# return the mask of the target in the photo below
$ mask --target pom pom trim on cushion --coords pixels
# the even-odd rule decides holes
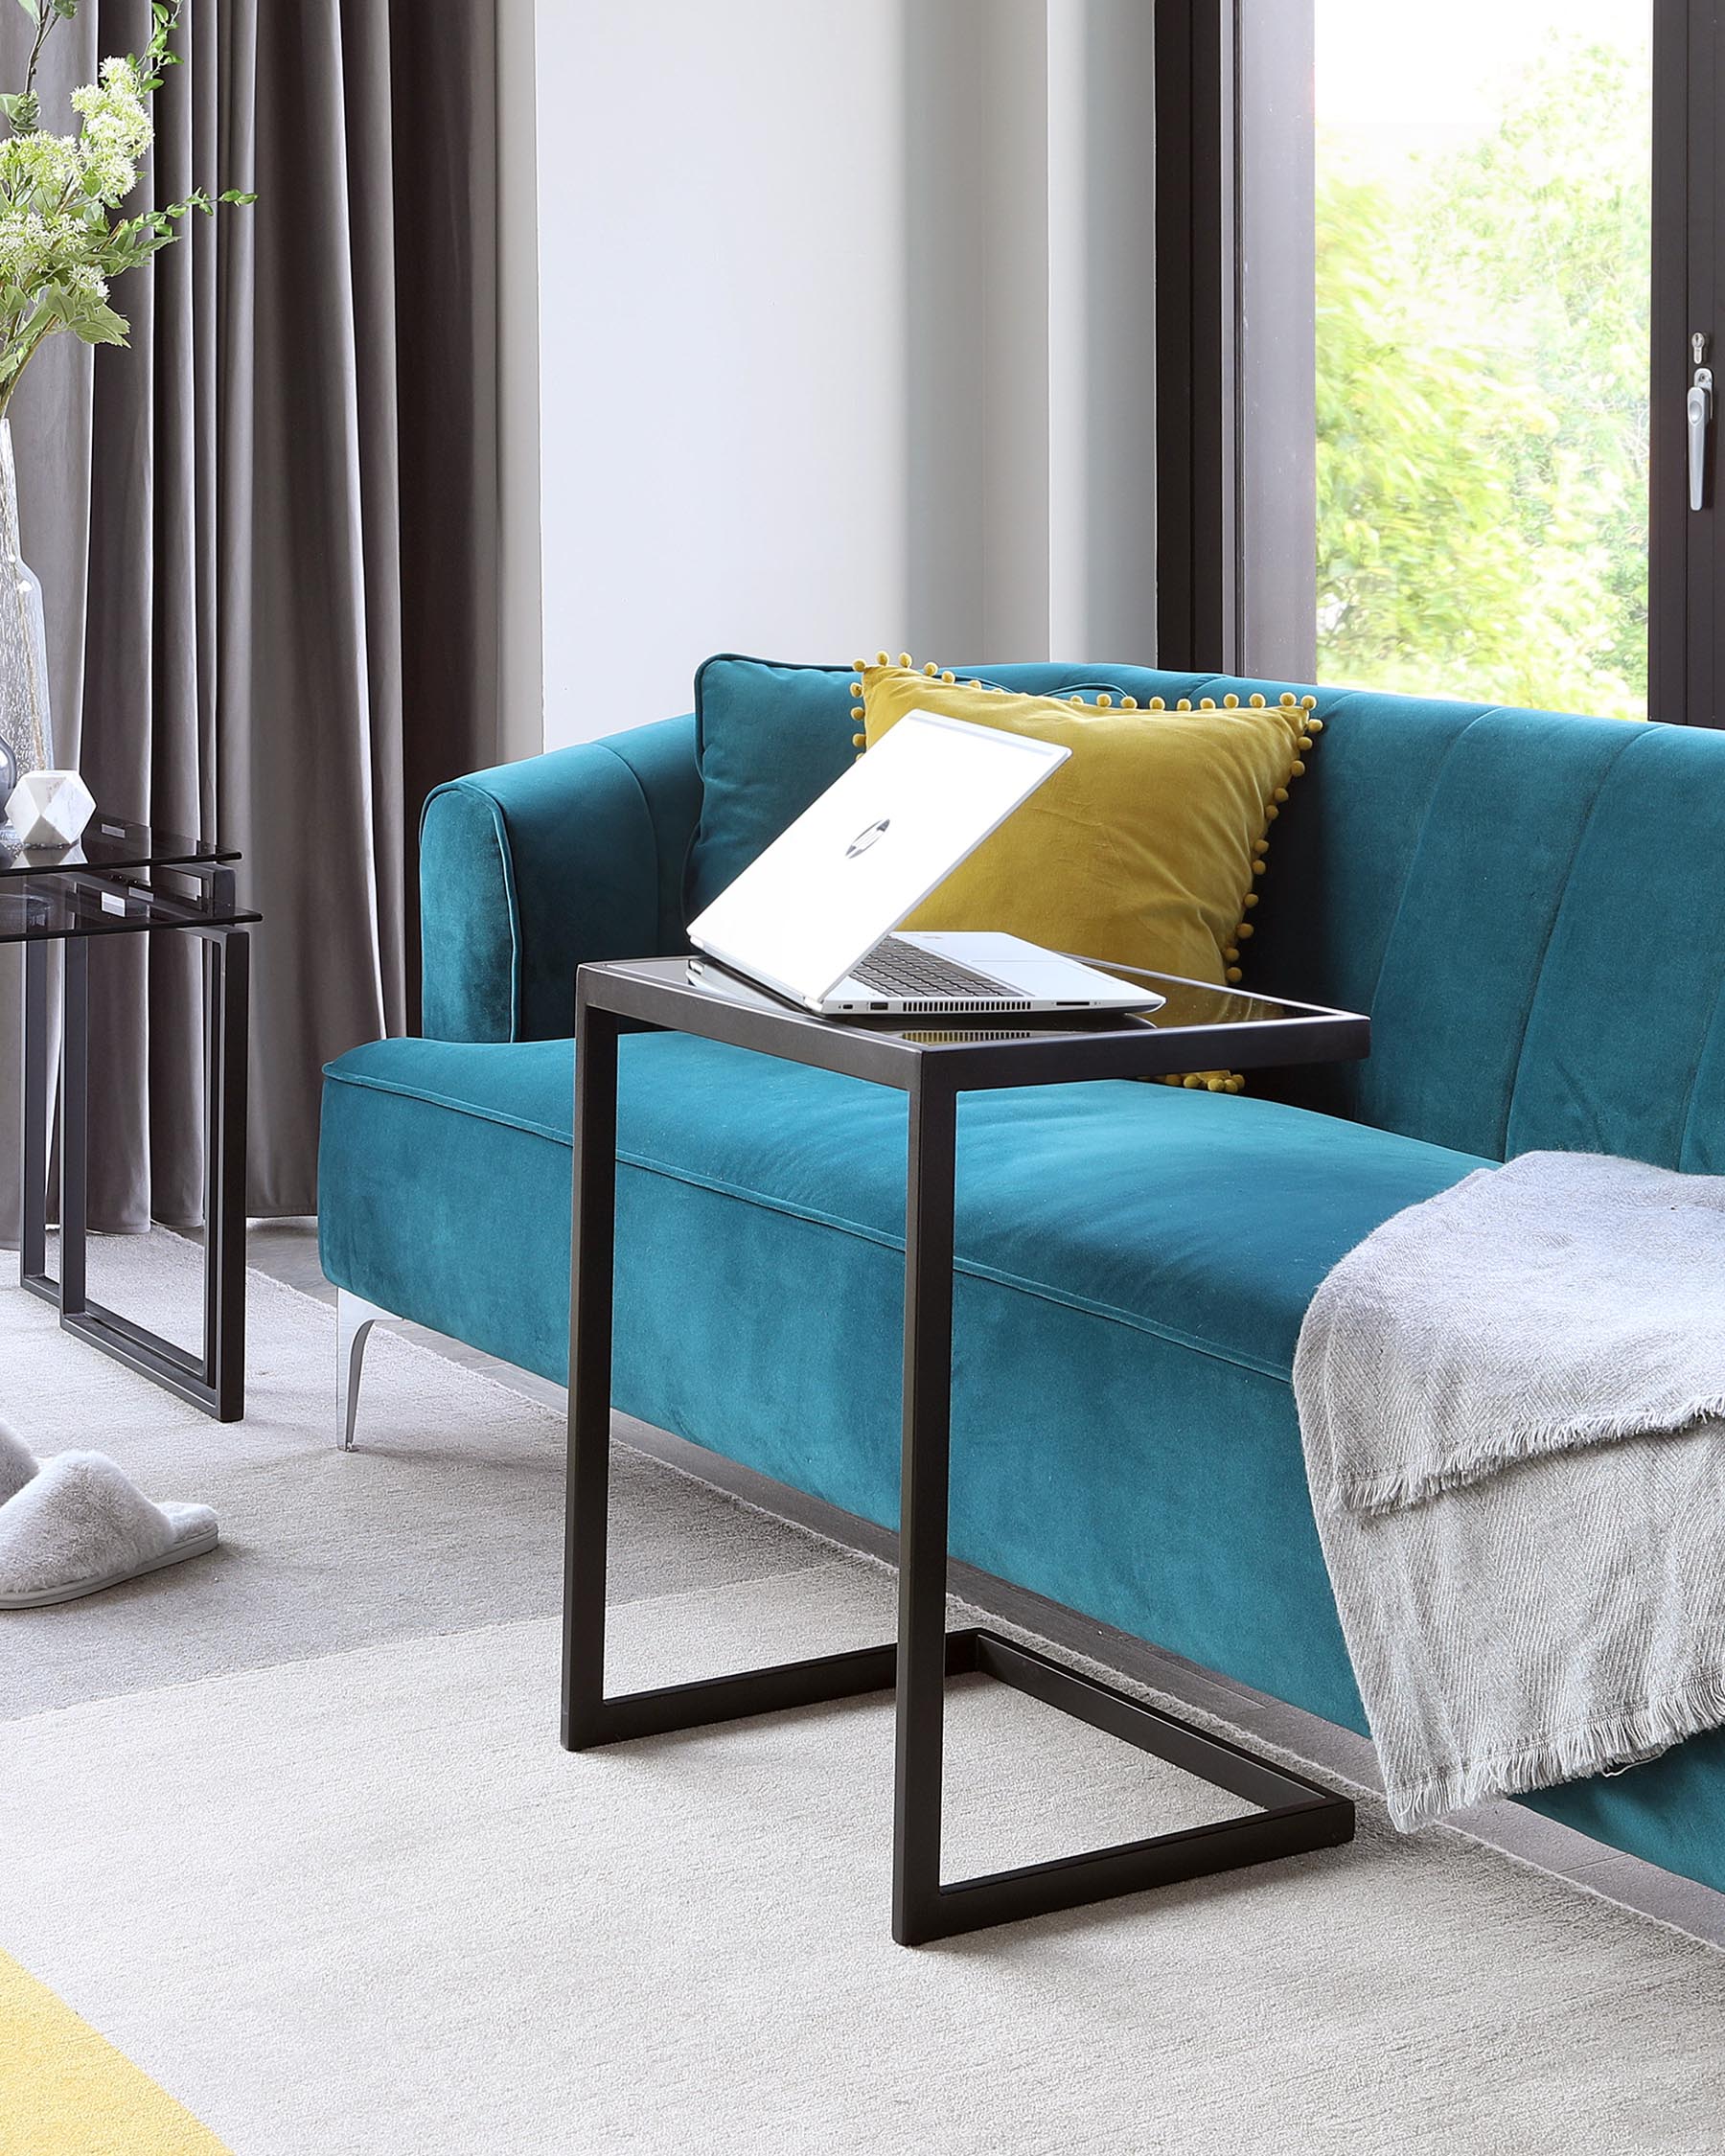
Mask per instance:
[[[1265,812],[1265,830],[1251,845],[1251,875],[1254,880],[1265,874],[1269,850],[1268,825],[1277,819],[1293,781],[1306,774],[1305,757],[1325,726],[1316,715],[1316,696],[1282,692],[1275,708],[1262,692],[1251,692],[1245,707],[1252,711],[1277,708],[1298,728],[1285,783],[1274,789]],[[1244,1077],[1227,1070],[1169,1075],[1162,1083],[1215,1092],[1243,1092]],[[1239,945],[1253,937],[1254,924],[1243,918],[1233,932],[1233,942],[1224,949],[1225,983],[1235,986],[1243,980]],[[1229,691],[1218,703],[1211,698],[1177,700],[1175,713],[1232,711],[1242,708],[1238,695]],[[901,653],[896,663],[903,671],[917,671],[949,685],[956,683],[956,674],[931,661],[918,668],[908,653]],[[1093,708],[1106,711],[1116,708],[1114,692],[1100,688],[1093,694]],[[1242,915],[1258,904],[1258,891],[1248,886],[1241,903]],[[1003,684],[983,682],[978,677],[966,686],[1004,694]],[[866,700],[865,684],[860,677],[849,684],[852,699]],[[1138,698],[1122,694],[1116,706],[1123,711],[1140,709]],[[1165,699],[1156,695],[1145,708],[1154,713],[1167,712]],[[867,751],[866,732],[853,733],[853,744],[860,753]],[[1065,699],[1071,707],[1086,709],[1083,694],[1073,692]],[[884,649],[877,652],[873,666],[886,667],[894,663]],[[869,662],[858,661],[854,668],[859,677],[869,670]]]

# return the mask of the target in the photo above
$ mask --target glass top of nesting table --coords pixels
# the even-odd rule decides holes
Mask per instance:
[[[172,929],[188,929],[236,927],[259,922],[260,914],[239,905],[231,892],[202,888],[168,888],[176,871],[164,867],[153,884],[104,881],[92,873],[64,872],[40,882],[13,879],[0,882],[0,945],[62,941]]]
[[[171,929],[229,928],[257,921],[261,916],[240,906],[227,865],[240,860],[239,849],[172,833],[125,818],[97,813],[78,843],[67,847],[21,847],[10,826],[0,825],[0,945],[65,940]]]
[[[47,876],[80,868],[94,873],[225,862],[239,859],[239,850],[97,812],[77,845],[61,848],[20,846],[11,826],[0,822],[0,879]]]

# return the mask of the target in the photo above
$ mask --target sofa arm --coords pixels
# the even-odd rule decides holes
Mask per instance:
[[[565,1038],[572,1028],[573,972],[582,961],[676,952],[682,947],[682,864],[701,807],[691,714],[472,775],[440,787],[427,798],[421,828],[422,1025],[426,1037],[465,1042]]]

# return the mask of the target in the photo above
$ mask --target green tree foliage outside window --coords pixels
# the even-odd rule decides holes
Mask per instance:
[[[1355,169],[1326,142],[1320,145],[1317,234],[1319,671],[1328,680],[1629,718],[1646,715],[1649,147],[1645,77],[1629,53],[1570,45],[1529,73],[1508,101],[1496,132],[1465,148],[1408,161],[1405,181]]]

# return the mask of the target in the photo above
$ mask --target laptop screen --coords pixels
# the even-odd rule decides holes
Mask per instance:
[[[1039,786],[1070,752],[1055,745],[923,711],[910,712],[835,783],[690,925],[696,947],[799,999],[816,999],[830,991]]]

